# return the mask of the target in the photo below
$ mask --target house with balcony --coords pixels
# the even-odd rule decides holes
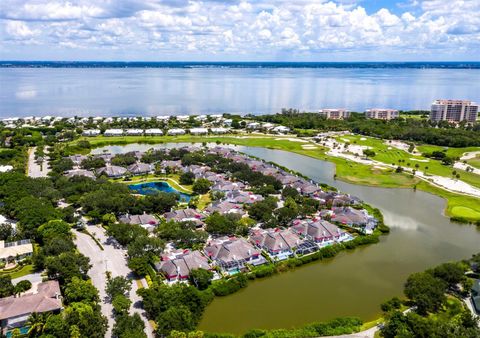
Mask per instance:
[[[284,260],[294,255],[298,246],[304,241],[297,233],[290,229],[261,229],[252,231],[252,232],[249,238],[250,242],[260,249],[266,251],[272,260],[279,261]]]
[[[261,251],[253,246],[253,245],[242,238],[230,237],[232,238],[222,237],[211,241],[204,249],[204,252],[207,257],[212,260],[226,273],[231,275],[237,273],[246,269],[247,264],[255,265],[255,266],[267,263],[265,258],[261,255]]]

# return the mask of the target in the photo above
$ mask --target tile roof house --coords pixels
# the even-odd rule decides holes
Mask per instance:
[[[297,220],[292,227],[294,231],[298,234],[307,238],[315,242],[320,246],[324,246],[332,244],[338,242],[345,241],[351,239],[350,235],[333,224],[327,221],[323,220]]]
[[[72,169],[74,170],[70,170],[65,173],[65,176],[70,178],[76,176],[82,176],[94,179],[96,178],[95,174],[91,171],[90,170],[78,169]]]
[[[246,204],[251,204],[260,201],[264,200],[263,196],[250,192],[239,190],[234,190],[232,191],[228,191],[225,196],[226,200],[233,203]]]
[[[182,254],[177,255],[171,259],[163,260],[160,262],[155,264],[155,269],[163,274],[168,281],[176,281],[187,280],[191,271],[200,268],[210,270],[211,268],[207,258],[198,251],[193,251],[191,252],[187,251]]]
[[[84,155],[73,155],[66,157],[71,160],[75,166],[79,166],[83,160],[87,159],[88,157]]]
[[[53,281],[53,280],[37,284],[29,291],[17,297],[12,296],[0,299],[0,316],[1,326],[4,333],[9,330],[20,327],[23,327],[32,313],[59,312],[62,308],[60,288],[58,281]]]
[[[303,241],[297,233],[290,229],[269,229],[267,230],[257,230],[252,233],[249,239],[255,245],[259,248],[266,251],[271,258],[275,260],[283,260],[293,255],[297,248]]]
[[[127,214],[119,217],[119,222],[132,225],[134,224],[139,225],[145,228],[150,231],[154,229],[157,224],[158,226],[159,222],[153,215],[152,215],[144,213],[145,214],[133,215]]]
[[[245,188],[245,186],[243,183],[239,182],[223,181],[219,181],[221,182],[218,182],[212,186],[211,190],[227,192],[228,191],[240,190]]]
[[[216,201],[208,206],[205,210],[208,213],[212,213],[217,212],[222,215],[232,213],[238,214],[244,216],[245,212],[243,209],[243,205],[241,204],[234,203],[227,201]]]
[[[190,221],[196,223],[197,227],[202,226],[203,226],[203,220],[206,216],[204,214],[194,209],[188,208],[186,209],[180,209],[165,213],[164,216],[167,221],[174,220],[172,221],[182,222],[186,222]]]
[[[155,136],[156,135],[158,136],[163,135],[163,131],[161,129],[153,128],[151,129],[146,129],[145,131],[145,135]]]
[[[231,238],[224,237],[211,241],[204,249],[206,256],[216,262],[223,270],[229,274],[234,274],[244,269],[246,264],[259,265],[266,263],[265,259],[261,254],[261,252],[243,238]]]
[[[332,209],[333,213],[331,217],[331,222],[337,222],[354,227],[358,227],[362,229],[365,233],[372,233],[376,225],[376,220],[368,214],[365,209],[358,210],[351,207],[333,207]]]
[[[150,173],[152,170],[152,165],[150,164],[138,162],[128,166],[128,172],[129,172],[134,175],[141,175]]]
[[[97,174],[101,175],[104,174],[108,176],[109,177],[120,177],[126,174],[127,170],[128,169],[118,166],[112,165],[108,165],[105,167],[101,168],[97,170]]]

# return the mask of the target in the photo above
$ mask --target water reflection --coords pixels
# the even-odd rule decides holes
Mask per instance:
[[[0,86],[0,117],[55,114],[74,115],[135,115],[180,114],[234,112],[273,113],[285,107],[314,110],[324,107],[344,107],[359,111],[376,106],[403,109],[428,109],[431,101],[443,97],[480,100],[479,69],[325,69],[198,68],[189,69],[169,68],[144,69],[138,68],[110,68],[92,69],[70,68],[0,68],[0,83],[5,85]],[[26,100],[22,96],[23,88],[35,88],[35,95]]]

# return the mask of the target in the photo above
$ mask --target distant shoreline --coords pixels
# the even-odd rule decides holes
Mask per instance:
[[[170,62],[124,61],[10,61],[0,61],[0,68],[178,68],[182,69],[203,68],[270,68],[274,69],[281,68],[316,68],[367,69],[480,69],[480,62],[474,61],[442,62],[273,62],[192,62],[174,61]]]

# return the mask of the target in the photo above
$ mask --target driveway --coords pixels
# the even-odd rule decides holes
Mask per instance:
[[[39,273],[34,273],[30,274],[20,277],[12,279],[12,283],[15,285],[19,282],[24,280],[28,280],[29,281],[33,284],[42,282],[43,278],[40,271]]]
[[[132,302],[131,313],[138,313],[141,317],[145,324],[145,332],[148,338],[154,338],[151,326],[146,317],[145,313],[141,307],[141,299],[137,294],[138,286],[135,280],[132,271],[127,267],[126,251],[120,248],[116,248],[109,241],[104,229],[100,227],[90,225],[86,227],[93,236],[97,238],[104,248],[103,252],[90,236],[75,230],[76,238],[75,242],[80,252],[90,258],[90,262],[93,266],[88,273],[93,283],[98,290],[100,295],[102,312],[108,319],[109,326],[106,337],[110,337],[112,328],[114,324],[113,307],[107,300],[105,289],[106,283],[106,272],[110,270],[112,277],[123,276],[132,280],[132,288],[129,297]]]

